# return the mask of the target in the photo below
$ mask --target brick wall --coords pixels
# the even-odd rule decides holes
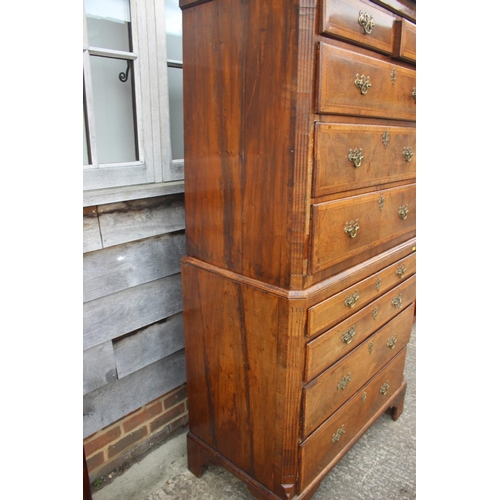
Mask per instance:
[[[185,383],[183,385],[158,398],[105,428],[84,439],[84,448],[87,461],[88,471],[91,483],[102,476],[107,474],[146,452],[153,445],[163,441],[175,431],[188,423],[187,397]]]

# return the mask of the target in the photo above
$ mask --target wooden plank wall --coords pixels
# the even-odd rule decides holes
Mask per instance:
[[[185,382],[185,369],[180,260],[185,253],[184,218],[184,203],[183,194],[172,195],[84,208],[83,213],[83,279],[84,283],[83,324],[83,352],[84,438],[99,430]]]

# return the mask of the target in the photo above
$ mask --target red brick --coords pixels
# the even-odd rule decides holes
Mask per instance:
[[[181,389],[174,393],[166,397],[164,401],[164,409],[167,410],[173,407],[178,403],[183,400],[187,399],[187,392],[185,384]]]
[[[185,412],[185,406],[183,402],[174,407],[169,410],[158,418],[151,422],[150,427],[152,433],[161,427],[167,424],[183,413]]]
[[[102,451],[97,454],[91,457],[92,458],[87,458],[87,467],[89,472],[95,469],[101,465],[104,461],[104,454]]]
[[[112,458],[143,438],[148,434],[146,426],[145,426],[127,435],[115,444],[109,446],[108,451],[108,457]]]
[[[123,423],[123,425],[125,432],[128,432],[149,420],[162,412],[162,406],[160,402],[158,402],[150,407],[134,415]]]
[[[115,440],[121,435],[121,431],[119,426],[115,426],[106,432],[91,440],[84,443],[85,452],[87,457],[89,457],[95,453],[98,450],[104,448],[108,444]]]

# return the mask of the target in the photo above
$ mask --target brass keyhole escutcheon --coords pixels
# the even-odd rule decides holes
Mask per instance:
[[[351,343],[352,340],[355,334],[356,334],[354,326],[353,326],[345,333],[344,334],[341,339],[345,344],[347,344]]]
[[[373,29],[375,26],[373,19],[373,16],[370,15],[361,11],[359,11],[358,23],[363,27],[364,34],[371,34]]]
[[[360,76],[357,72],[354,84],[360,91],[360,93],[365,96],[371,86],[370,77],[368,76],[362,75]]]
[[[373,317],[375,320],[378,314],[378,306],[375,306],[375,307],[372,314],[373,314]]]
[[[357,218],[354,222],[354,220],[345,223],[344,232],[350,236],[351,238],[355,238],[357,234],[357,232],[360,228],[359,223]]]
[[[362,403],[365,404],[366,402],[367,393],[365,392],[363,392],[362,397]]]
[[[377,280],[376,285],[376,290],[379,291],[380,291],[381,283],[381,278],[380,276]]]
[[[357,289],[356,291],[352,293],[353,294],[347,296],[344,302],[344,304],[348,307],[352,308],[360,297]]]
[[[391,71],[391,81],[393,85],[395,85],[396,79],[396,70],[393,68]]]
[[[409,213],[409,209],[408,204],[406,204],[404,205],[399,207],[398,211],[398,215],[400,219],[405,220],[407,217]]]
[[[344,424],[342,424],[341,428],[337,430],[337,431],[332,437],[332,442],[334,443],[339,441],[341,436],[341,435],[345,433]]]
[[[404,147],[403,150],[403,156],[406,162],[410,162],[411,161],[413,156],[413,152],[412,147]]]
[[[362,153],[362,149],[360,147],[359,151],[356,147],[353,152],[353,149],[349,149],[348,160],[352,162],[355,168],[356,167],[357,168],[361,166],[361,163],[364,157]]]
[[[413,87],[412,91],[411,96],[415,101],[416,103],[416,87]]]
[[[384,132],[381,137],[382,137],[382,141],[384,145],[384,147],[387,147],[390,140],[390,137],[387,131],[384,131]]]
[[[378,201],[378,205],[381,212],[382,211],[385,201],[383,195],[381,195]]]
[[[373,350],[374,344],[373,342],[370,342],[368,346],[369,353],[372,354]]]

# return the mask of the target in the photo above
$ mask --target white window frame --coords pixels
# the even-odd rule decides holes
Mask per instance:
[[[150,196],[166,193],[182,191],[182,181],[184,177],[184,160],[172,160],[170,140],[170,126],[168,92],[167,63],[164,0],[130,0],[132,52],[126,52],[89,46],[87,34],[85,8],[83,15],[84,28],[83,57],[85,102],[87,117],[87,141],[89,145],[89,166],[84,166],[83,172],[84,206],[106,202]],[[90,61],[90,55],[96,55],[134,61],[134,87],[138,152],[138,161],[99,165],[94,124],[94,113]]]

